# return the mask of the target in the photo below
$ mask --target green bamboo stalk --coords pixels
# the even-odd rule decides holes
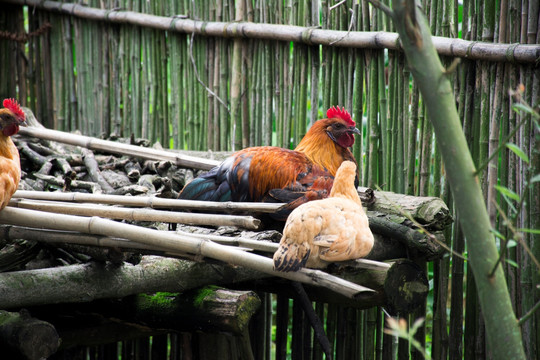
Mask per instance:
[[[241,95],[242,69],[242,64],[241,60],[242,52],[242,39],[236,39],[233,41],[232,70],[231,78],[232,78],[230,91],[231,95],[231,118],[233,122],[234,130],[233,134],[234,138],[234,144],[233,151],[238,150],[242,148],[242,127],[241,104],[240,99]],[[244,17],[244,1],[238,1],[235,5],[236,9],[235,16],[235,21],[242,21]]]
[[[331,353],[334,353],[335,349],[336,334],[337,328],[337,316],[338,306],[334,304],[327,304],[326,327],[326,332],[331,348]]]
[[[284,86],[283,90],[284,96],[284,112],[283,116],[284,118],[283,135],[286,149],[287,148],[295,147],[298,144],[291,144],[292,130],[292,119],[291,119],[293,103],[292,100],[292,75],[290,53],[290,45],[286,43],[283,47],[284,58],[285,60],[283,65],[284,73]]]
[[[525,359],[521,338],[504,279],[504,274],[500,266],[490,279],[488,275],[497,259],[498,255],[493,236],[490,232],[490,223],[480,187],[474,176],[474,165],[461,128],[448,81],[443,74],[441,65],[432,43],[424,17],[417,8],[409,3],[408,12],[403,3],[394,3],[392,17],[398,31],[413,74],[418,82],[419,88],[426,102],[430,114],[440,114],[431,117],[444,160],[449,181],[456,203],[456,209],[462,217],[461,225],[468,242],[469,257],[477,283],[478,293],[486,325],[487,337],[495,359]],[[403,22],[406,14],[413,24]],[[422,71],[417,67],[422,63]],[[456,151],[461,156],[455,156]],[[432,81],[435,77],[439,81]]]
[[[419,173],[420,177],[419,196],[428,196],[429,190],[429,185],[430,167],[432,159],[432,138],[433,134],[432,121],[433,121],[431,115],[428,113],[423,122],[423,127],[421,136],[422,148],[422,154]],[[427,104],[423,103],[424,110]],[[425,115],[426,110],[422,111]],[[427,119],[432,120],[427,122]]]
[[[463,344],[462,340],[463,332],[463,315],[464,311],[463,302],[463,290],[464,268],[464,262],[462,258],[458,256],[452,256],[451,281],[451,297],[449,334],[448,338],[449,360],[463,360]],[[465,242],[460,228],[456,228],[453,233],[452,250],[458,254],[462,254],[465,247]]]
[[[52,84],[53,88],[53,94],[51,102],[53,102],[54,112],[54,116],[57,121],[56,125],[58,129],[65,130],[66,126],[65,123],[66,119],[63,99],[66,91],[64,88],[65,87],[64,74],[65,72],[64,57],[59,56],[58,62],[52,62],[51,67],[52,79],[55,79]],[[51,46],[51,52],[55,54],[63,54],[63,44],[62,37],[63,33],[61,31],[57,31],[50,34],[51,40],[50,42]],[[50,21],[51,25],[58,29],[62,27],[62,17],[51,14],[50,17]]]
[[[415,182],[417,151],[416,145],[417,143],[416,139],[418,127],[419,119],[418,115],[419,111],[419,92],[417,84],[413,81],[412,97],[411,104],[411,115],[409,121],[409,127],[407,143],[407,154],[408,154],[406,191],[407,195],[415,195]]]
[[[403,76],[403,58],[400,58],[396,65],[396,75],[398,78],[398,86],[396,94],[397,102],[397,114],[396,118],[397,122],[395,128],[394,134],[395,138],[394,144],[395,156],[395,160],[392,165],[395,170],[392,183],[394,186],[394,191],[401,193],[404,193],[404,177],[405,173],[404,164],[404,126],[405,118],[403,109],[408,106],[408,77],[405,85],[405,80]],[[407,105],[404,104],[404,93],[407,92]]]
[[[363,157],[364,151],[363,147],[364,143],[363,139],[365,134],[363,116],[364,100],[363,102],[364,92],[364,51],[356,50],[355,55],[354,92],[355,96],[353,99],[353,106],[352,110],[353,116],[357,124],[357,128],[361,131],[360,135],[356,137],[355,143],[353,149],[353,154],[358,163],[359,181],[360,184],[364,184],[364,159]]]
[[[284,47],[282,44],[276,43],[276,60],[278,77],[277,82],[277,92],[278,90],[277,99],[276,126],[277,147],[285,147],[285,140],[286,138],[284,133],[285,123],[289,121],[285,117],[285,94],[286,90],[285,85],[285,68]],[[283,13],[282,2],[278,2],[278,17],[281,17]]]
[[[531,186],[529,197],[529,215],[531,220],[530,225],[530,229],[540,229],[540,218],[534,214],[540,213],[540,183],[536,183]],[[531,139],[530,149],[531,153],[531,168],[532,174],[540,174],[540,142],[538,130],[533,130],[534,127],[531,123],[529,132],[536,134]],[[540,75],[535,70],[532,80],[532,90],[531,103],[538,103],[540,98]],[[537,328],[533,328],[530,335],[533,343],[538,344],[540,341],[540,317],[536,312],[533,319],[528,321],[534,321]],[[531,234],[530,245],[532,253],[537,259],[540,258],[540,236],[537,234]],[[532,284],[540,284],[540,274],[535,270],[532,274]],[[537,288],[533,290],[533,301],[537,304],[540,300],[540,292]],[[539,351],[533,347],[530,355],[538,357]],[[536,12],[539,12],[537,7]]]
[[[365,344],[364,351],[364,355],[365,359],[375,359],[375,354],[376,350],[375,343],[376,342],[377,316],[378,308],[371,308],[373,309],[364,310],[365,316],[365,338],[364,342]]]
[[[369,164],[368,173],[368,180],[367,182],[369,187],[373,187],[378,184],[380,180],[379,176],[380,176],[378,169],[379,159],[379,149],[380,129],[377,122],[378,102],[377,90],[378,80],[378,66],[376,58],[378,55],[372,53],[372,57],[369,66],[369,81],[368,79],[369,93],[368,122],[369,146],[367,160]]]
[[[273,60],[272,47],[269,41],[264,41],[264,106],[263,129],[263,145],[272,145],[272,117],[273,111],[272,107],[273,97],[273,85],[272,66]]]
[[[395,153],[392,148],[395,143],[395,129],[394,127],[397,120],[397,114],[398,102],[396,97],[398,78],[396,75],[396,52],[392,51],[388,51],[388,99],[389,97],[387,116],[382,116],[381,120],[382,138],[382,146],[385,152],[384,169],[382,176],[384,184],[385,182],[390,187],[392,187],[392,177],[395,170],[392,164],[394,159]],[[379,75],[385,75],[384,72],[379,72]]]
[[[311,110],[310,121],[310,127],[316,121],[318,120],[319,100],[319,89],[320,85],[319,80],[319,71],[321,64],[320,58],[321,50],[321,46],[311,46],[309,49],[310,53],[311,65],[310,76],[311,74],[310,97]],[[319,4],[317,1],[313,1],[312,4],[310,25],[313,27],[317,27],[320,26],[319,19]]]

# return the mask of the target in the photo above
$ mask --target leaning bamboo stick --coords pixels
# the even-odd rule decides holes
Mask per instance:
[[[233,202],[220,202],[170,199],[160,198],[152,196],[146,197],[130,197],[118,195],[111,195],[93,194],[73,192],[72,193],[29,191],[19,190],[13,196],[13,198],[20,199],[77,202],[82,202],[104,204],[130,206],[169,209],[199,210],[224,212],[241,211],[245,211],[265,213],[274,213],[283,203],[255,203]]]
[[[221,162],[215,160],[193,157],[193,156],[178,154],[168,151],[159,150],[114,142],[75,134],[42,128],[30,127],[25,127],[20,129],[19,134],[49,140],[60,142],[71,145],[84,147],[93,150],[107,151],[111,153],[146,159],[153,160],[162,160],[174,162],[177,166],[208,170],[216,166]]]
[[[187,257],[186,253],[173,252],[151,245],[135,242],[127,239],[98,235],[92,235],[71,231],[65,231],[42,229],[38,229],[29,227],[8,225],[0,225],[0,230],[4,232],[5,240],[10,241],[14,239],[20,239],[59,244],[72,244],[98,247],[119,248],[129,251],[150,251],[156,255],[180,257]],[[237,237],[230,237],[208,234],[200,234],[178,231],[177,234],[203,239],[210,240],[219,244],[235,247],[243,251],[257,250],[270,253],[274,253],[278,249],[278,244],[268,241]],[[365,259],[358,260],[365,260],[354,265],[358,268],[367,268],[380,269],[388,264]]]
[[[315,29],[306,27],[257,23],[236,23],[214,22],[149,15],[136,12],[93,8],[77,4],[63,3],[53,1],[31,0],[5,0],[6,3],[25,5],[49,11],[62,13],[82,18],[117,23],[125,23],[168,31],[174,30],[185,33],[232,38],[241,37],[285,41],[302,42],[311,45],[321,45],[347,47],[353,47],[401,50],[398,39],[398,34],[381,31],[371,32],[353,32]],[[538,59],[538,45],[508,44],[498,44],[468,41],[460,39],[452,39],[434,36],[433,44],[440,55],[505,62],[510,59],[516,62],[535,63]]]
[[[71,204],[48,201],[17,199],[11,199],[10,206],[15,207],[65,214],[85,216],[100,216],[112,219],[118,219],[134,221],[153,221],[179,223],[194,225],[237,226],[248,229],[257,230],[261,224],[260,220],[250,216],[185,213],[144,209],[122,208],[98,205],[78,204]]]
[[[242,266],[275,276],[327,288],[349,298],[355,298],[362,294],[374,292],[373,290],[328,274],[319,270],[303,269],[297,272],[282,273],[273,270],[273,260],[269,258],[250,253],[239,251],[228,246],[222,245],[188,236],[169,233],[114,221],[97,217],[88,218],[76,216],[56,214],[52,216],[45,212],[7,207],[0,212],[0,223],[25,226],[31,223],[33,227],[48,229],[77,231],[83,233],[123,238],[173,251],[184,252],[215,259],[231,264]]]

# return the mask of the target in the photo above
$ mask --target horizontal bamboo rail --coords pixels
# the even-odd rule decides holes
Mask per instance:
[[[358,48],[385,48],[393,50],[401,50],[398,34],[380,31],[376,32],[365,32],[325,30],[310,27],[242,22],[212,22],[188,19],[182,16],[165,17],[115,9],[101,9],[75,4],[36,0],[4,0],[1,2],[29,6],[53,12],[57,12],[91,20],[130,24],[168,31],[174,30],[178,32],[208,36],[235,38],[239,37],[270,40],[289,41],[311,45],[319,45]],[[433,44],[440,55],[491,61],[526,63],[536,63],[540,61],[540,46],[536,45],[512,44],[497,44],[433,36]]]
[[[91,137],[42,128],[34,127],[24,127],[20,129],[19,134],[47,140],[56,141],[71,145],[78,146],[94,150],[106,151],[112,153],[150,160],[161,160],[170,161],[178,166],[206,170],[208,170],[218,165],[220,162],[215,160],[200,158],[187,155],[177,154],[170,151],[159,150],[99,139]]]
[[[14,199],[20,198],[24,199],[92,203],[140,207],[146,207],[160,209],[176,210],[180,209],[185,210],[202,210],[208,212],[223,212],[246,211],[260,213],[275,213],[284,203],[257,203],[235,202],[220,202],[189,200],[183,200],[160,198],[153,196],[146,196],[130,197],[119,195],[92,194],[73,192],[69,193],[33,191],[18,190],[13,196]]]
[[[260,220],[250,216],[227,215],[207,214],[200,214],[155,210],[151,210],[144,208],[124,208],[90,204],[77,204],[61,202],[18,199],[11,199],[10,206],[56,213],[84,216],[101,216],[113,219],[118,219],[134,221],[153,221],[177,223],[181,223],[193,225],[204,225],[213,224],[217,226],[237,226],[253,230],[259,229],[261,222]]]

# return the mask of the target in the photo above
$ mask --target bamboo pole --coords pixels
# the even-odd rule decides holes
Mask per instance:
[[[154,196],[144,197],[132,197],[117,195],[111,195],[91,194],[75,192],[68,193],[31,191],[18,190],[11,198],[16,199],[41,200],[87,203],[91,203],[128,206],[145,207],[157,209],[168,209],[173,210],[177,209],[192,210],[202,210],[208,212],[217,211],[222,212],[245,211],[263,213],[274,213],[283,203],[253,203],[231,202],[219,202],[188,200],[183,200],[160,198]]]
[[[118,143],[80,135],[42,128],[28,127],[23,127],[19,132],[19,134],[38,138],[48,140],[56,141],[71,145],[83,147],[93,150],[98,150],[123,155],[152,160],[161,160],[170,161],[179,166],[207,170],[216,166],[220,163],[214,160],[198,158],[186,155],[178,154],[171,152]]]
[[[489,275],[498,256],[481,190],[474,174],[475,170],[459,121],[448,81],[443,74],[441,65],[431,41],[425,18],[413,3],[393,3],[394,11],[386,7],[382,7],[393,20],[401,36],[403,46],[413,73],[431,114],[441,114],[437,117],[431,117],[445,163],[450,184],[455,198],[457,211],[463,218],[461,225],[468,242],[469,257],[478,287],[478,292],[486,325],[487,336],[495,359],[524,359],[525,355],[521,338],[504,279],[503,270],[499,267],[491,278]],[[458,147],[461,156],[455,156]],[[404,22],[405,15],[411,21]],[[422,71],[417,67],[422,63]],[[433,76],[440,80],[434,82]]]
[[[13,4],[26,5],[54,12],[58,12],[92,20],[96,20],[145,26],[163,30],[174,29],[181,32],[230,38],[241,37],[285,41],[302,42],[309,44],[330,45],[342,47],[364,47],[377,49],[384,48],[399,50],[398,34],[379,31],[369,33],[311,29],[299,26],[241,23],[234,26],[225,22],[209,22],[187,19],[176,19],[168,17],[150,15],[129,11],[98,9],[75,4],[36,0],[4,0],[4,2]],[[538,46],[525,44],[495,44],[437,37],[433,37],[433,44],[441,55],[493,61],[507,61],[509,52],[513,61],[519,62],[534,63],[538,58]]]
[[[88,218],[57,214],[53,217],[44,212],[22,209],[16,209],[7,207],[0,214],[0,223],[24,226],[30,223],[35,227],[40,228],[59,230],[70,230],[90,234],[118,237],[175,251],[185,252],[220,260],[225,262],[246,267],[272,275],[295,281],[326,287],[349,298],[354,298],[374,291],[364,287],[327,274],[319,270],[303,269],[297,272],[282,273],[273,270],[273,260],[269,258],[236,250],[230,247],[190,237],[175,234],[165,233],[160,231],[117,222],[96,217]]]
[[[151,221],[177,223],[181,223],[193,225],[236,226],[254,230],[259,229],[261,223],[259,219],[248,216],[224,215],[204,214],[186,213],[155,210],[110,207],[99,205],[72,204],[48,201],[13,199],[9,202],[11,207],[30,209],[56,213],[86,216],[100,216],[113,219],[119,219],[133,221]]]

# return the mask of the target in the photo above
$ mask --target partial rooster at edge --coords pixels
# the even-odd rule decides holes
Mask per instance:
[[[365,257],[371,250],[374,243],[374,237],[370,229],[367,216],[362,206],[354,181],[356,170],[356,165],[349,161],[344,161],[340,167],[336,175],[332,189],[328,198],[306,203],[293,210],[287,219],[278,250],[274,254],[274,269],[282,272],[297,271],[302,267],[317,268],[325,268],[329,262],[343,261]]]
[[[237,152],[216,167],[187,184],[180,194],[179,199],[214,201],[248,201],[283,202],[288,204],[275,217],[284,221],[292,209],[305,202],[326,197],[332,187],[333,177],[343,161],[347,160],[357,163],[349,148],[355,143],[354,134],[361,134],[350,115],[345,109],[333,107],[327,111],[327,118],[315,122],[294,150],[268,146],[246,148]]]
[[[25,114],[15,99],[4,99],[3,104],[4,108],[0,109],[0,210],[2,210],[9,202],[13,194],[17,189],[21,176],[21,170],[19,153],[16,147],[10,137],[18,132],[21,125],[26,125],[25,118]]]

